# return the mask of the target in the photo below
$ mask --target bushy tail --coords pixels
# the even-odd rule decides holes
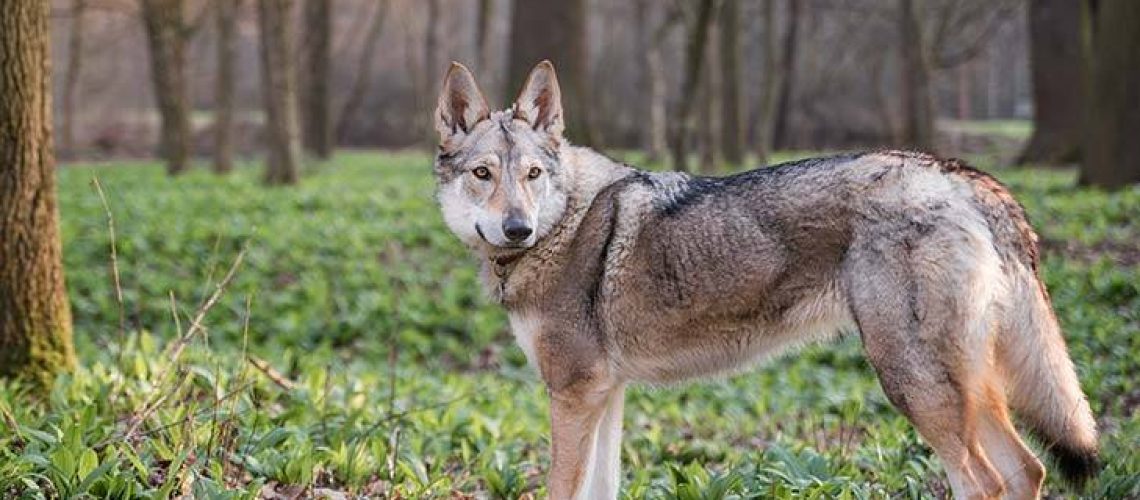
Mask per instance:
[[[1001,362],[1008,377],[1007,383],[1010,407],[1032,430],[1052,456],[1061,475],[1078,488],[1100,472],[1098,453],[1096,422],[1080,386],[1057,321],[1044,288],[1035,275],[1014,286],[1018,290],[1013,294],[1017,303],[1011,305],[1015,312],[1000,341]]]

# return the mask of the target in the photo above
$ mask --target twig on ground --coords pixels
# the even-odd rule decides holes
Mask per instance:
[[[275,369],[267,362],[251,355],[246,356],[247,361],[261,372],[270,380],[283,389],[287,391],[291,391],[295,389],[296,383],[290,380]]]

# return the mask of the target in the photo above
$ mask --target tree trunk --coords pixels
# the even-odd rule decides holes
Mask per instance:
[[[562,87],[563,108],[569,110],[565,117],[567,136],[576,143],[588,146],[598,144],[597,134],[592,125],[591,106],[587,57],[587,0],[515,0],[513,8],[507,95],[515,95],[520,89],[531,69],[540,61],[548,58],[557,68]]]
[[[190,128],[185,70],[185,46],[187,30],[183,16],[183,0],[141,0],[141,10],[151,61],[151,73],[154,92],[161,120],[159,154],[167,163],[167,172],[171,175],[176,175],[186,170],[189,153]]]
[[[767,165],[772,152],[778,103],[782,102],[785,88],[785,74],[781,72],[782,63],[778,62],[780,42],[778,23],[776,17],[774,1],[763,1],[765,46],[763,66],[764,70],[765,84],[761,90],[761,103],[759,111],[755,151],[759,165]],[[788,5],[791,6],[796,0],[791,0]],[[790,29],[787,38],[793,35]],[[784,48],[788,45],[785,39]]]
[[[72,369],[76,363],[72,344],[71,317],[62,268],[53,148],[52,144],[49,17],[50,3],[39,0],[6,0],[0,11],[0,99],[0,376],[21,378],[47,387],[58,372]]]
[[[1084,26],[1092,31],[1081,38],[1092,43],[1086,51],[1089,91],[1087,98],[1087,112],[1084,129],[1084,161],[1080,176],[1080,184],[1113,189],[1140,182],[1140,142],[1135,139],[1140,128],[1140,3],[1133,0],[1100,0],[1085,4],[1087,20]]]
[[[704,56],[713,12],[714,0],[699,0],[697,17],[689,33],[686,41],[684,78],[676,115],[671,148],[673,168],[678,171],[687,171],[688,142],[693,128],[692,119],[692,105],[695,100],[704,62]]]
[[[724,143],[722,135],[723,129],[723,117],[720,113],[722,109],[722,97],[720,93],[723,88],[722,75],[722,69],[716,53],[719,47],[707,43],[705,57],[708,62],[709,68],[701,74],[701,82],[698,97],[700,104],[698,119],[699,149],[699,171],[704,174],[712,174],[720,170],[721,157],[720,153]],[[710,38],[719,38],[720,27],[715,19],[710,21]]]
[[[236,54],[236,42],[235,38],[236,26],[237,5],[240,0],[217,0],[215,6],[216,24],[218,33],[217,54],[218,73],[216,82],[214,139],[215,143],[214,172],[220,174],[229,173],[233,167],[234,146],[233,142],[234,124],[234,93],[235,89],[234,72],[234,65]]]
[[[342,140],[346,137],[356,111],[362,106],[365,94],[371,83],[372,69],[382,32],[387,9],[387,2],[382,0],[376,4],[376,8],[372,16],[356,68],[356,74],[347,97],[342,105],[336,127],[336,137]]]
[[[428,109],[432,100],[439,92],[438,85],[445,66],[440,62],[440,22],[441,0],[427,0],[427,11],[424,43],[423,62],[420,68],[422,72],[417,89],[417,109]],[[416,113],[413,121],[418,123],[421,131],[422,144],[427,147],[429,154],[434,154],[438,140],[434,122],[429,113]]]
[[[781,76],[778,94],[778,105],[772,133],[773,139],[774,148],[788,148],[790,139],[790,117],[795,87],[796,75],[795,71],[798,51],[798,34],[801,24],[803,0],[787,0],[788,17],[787,21],[788,31],[783,41],[783,46],[779,72]]]
[[[1081,75],[1080,2],[1072,0],[1031,0],[1029,4],[1030,65],[1032,73],[1034,112],[1034,128],[1032,137],[1016,161],[1019,164],[1029,163],[1051,165],[1069,163],[1079,159],[1083,128],[1080,119],[1084,112],[1084,83]]]
[[[491,39],[490,34],[492,20],[494,16],[494,2],[491,0],[479,0],[476,33],[476,56],[478,72],[486,74],[490,74],[491,60],[490,43]]]
[[[740,83],[741,73],[740,67],[741,51],[739,37],[740,28],[739,13],[740,8],[739,0],[724,0],[720,15],[720,37],[721,93],[722,106],[721,110],[722,136],[722,144],[725,162],[733,166],[740,166],[744,160],[744,106]]]
[[[61,152],[69,158],[74,158],[77,152],[74,138],[75,116],[75,102],[79,79],[82,67],[84,25],[87,0],[73,0],[68,47],[68,57],[64,79],[62,111]]]
[[[268,141],[268,160],[265,179],[269,185],[297,183],[301,152],[298,121],[295,74],[293,66],[292,0],[259,0],[263,95],[266,109],[266,129]]]
[[[305,103],[304,146],[317,157],[323,160],[331,157],[333,150],[332,120],[330,114],[330,85],[332,53],[331,33],[332,29],[332,0],[306,0],[304,16],[307,33],[306,40]]]
[[[903,143],[907,147],[923,151],[932,151],[934,147],[934,119],[931,89],[931,68],[922,24],[920,0],[900,0],[899,24],[902,57],[901,72],[901,87],[904,120]]]
[[[667,142],[666,113],[666,82],[663,69],[661,45],[679,16],[679,12],[673,11],[667,13],[664,20],[654,28],[650,29],[652,21],[652,0],[637,0],[635,6],[638,51],[642,56],[638,58],[639,66],[638,76],[641,101],[639,108],[639,115],[644,124],[640,129],[641,133],[640,141],[648,162],[657,162],[664,156]]]

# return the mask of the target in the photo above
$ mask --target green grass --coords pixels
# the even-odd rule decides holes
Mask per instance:
[[[549,428],[544,390],[509,337],[504,314],[482,297],[475,261],[445,229],[435,206],[428,158],[415,154],[346,153],[306,177],[298,188],[262,188],[255,165],[224,179],[199,170],[172,181],[153,163],[64,168],[59,177],[65,257],[81,369],[60,379],[51,395],[27,394],[23,388],[0,384],[0,496],[162,498],[176,494],[245,499],[264,491],[335,490],[357,495],[411,498],[450,497],[454,492],[499,498],[544,494]],[[632,388],[627,400],[623,487],[628,498],[933,498],[948,491],[937,459],[882,394],[854,338],[829,346],[813,347],[730,379],[662,389]],[[1111,261],[1140,241],[1140,190],[1109,194],[1073,188],[1072,172],[1002,171],[1047,239],[1112,250],[1045,255],[1045,275],[1086,391],[1102,424],[1106,471],[1086,492],[1097,499],[1140,495],[1140,417],[1140,269],[1116,266]],[[244,260],[180,358],[167,351],[244,248]],[[114,215],[123,298],[120,308],[112,279],[106,214],[90,179],[99,177]],[[1064,487],[1050,479],[1049,492],[1068,496]],[[248,356],[271,368],[264,371],[245,360]]]
[[[999,137],[1021,141],[1028,139],[1033,132],[1033,124],[1031,120],[1015,119],[1006,119],[1002,120],[939,120],[939,127],[947,131],[983,136]]]

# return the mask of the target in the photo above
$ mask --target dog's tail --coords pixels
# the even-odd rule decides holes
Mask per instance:
[[[1052,456],[1059,471],[1066,480],[1078,488],[1100,472],[1096,422],[1081,388],[1045,288],[1036,276],[1029,276],[1013,285],[1014,314],[999,342],[1000,360],[1006,374],[1010,407],[1032,430]]]

